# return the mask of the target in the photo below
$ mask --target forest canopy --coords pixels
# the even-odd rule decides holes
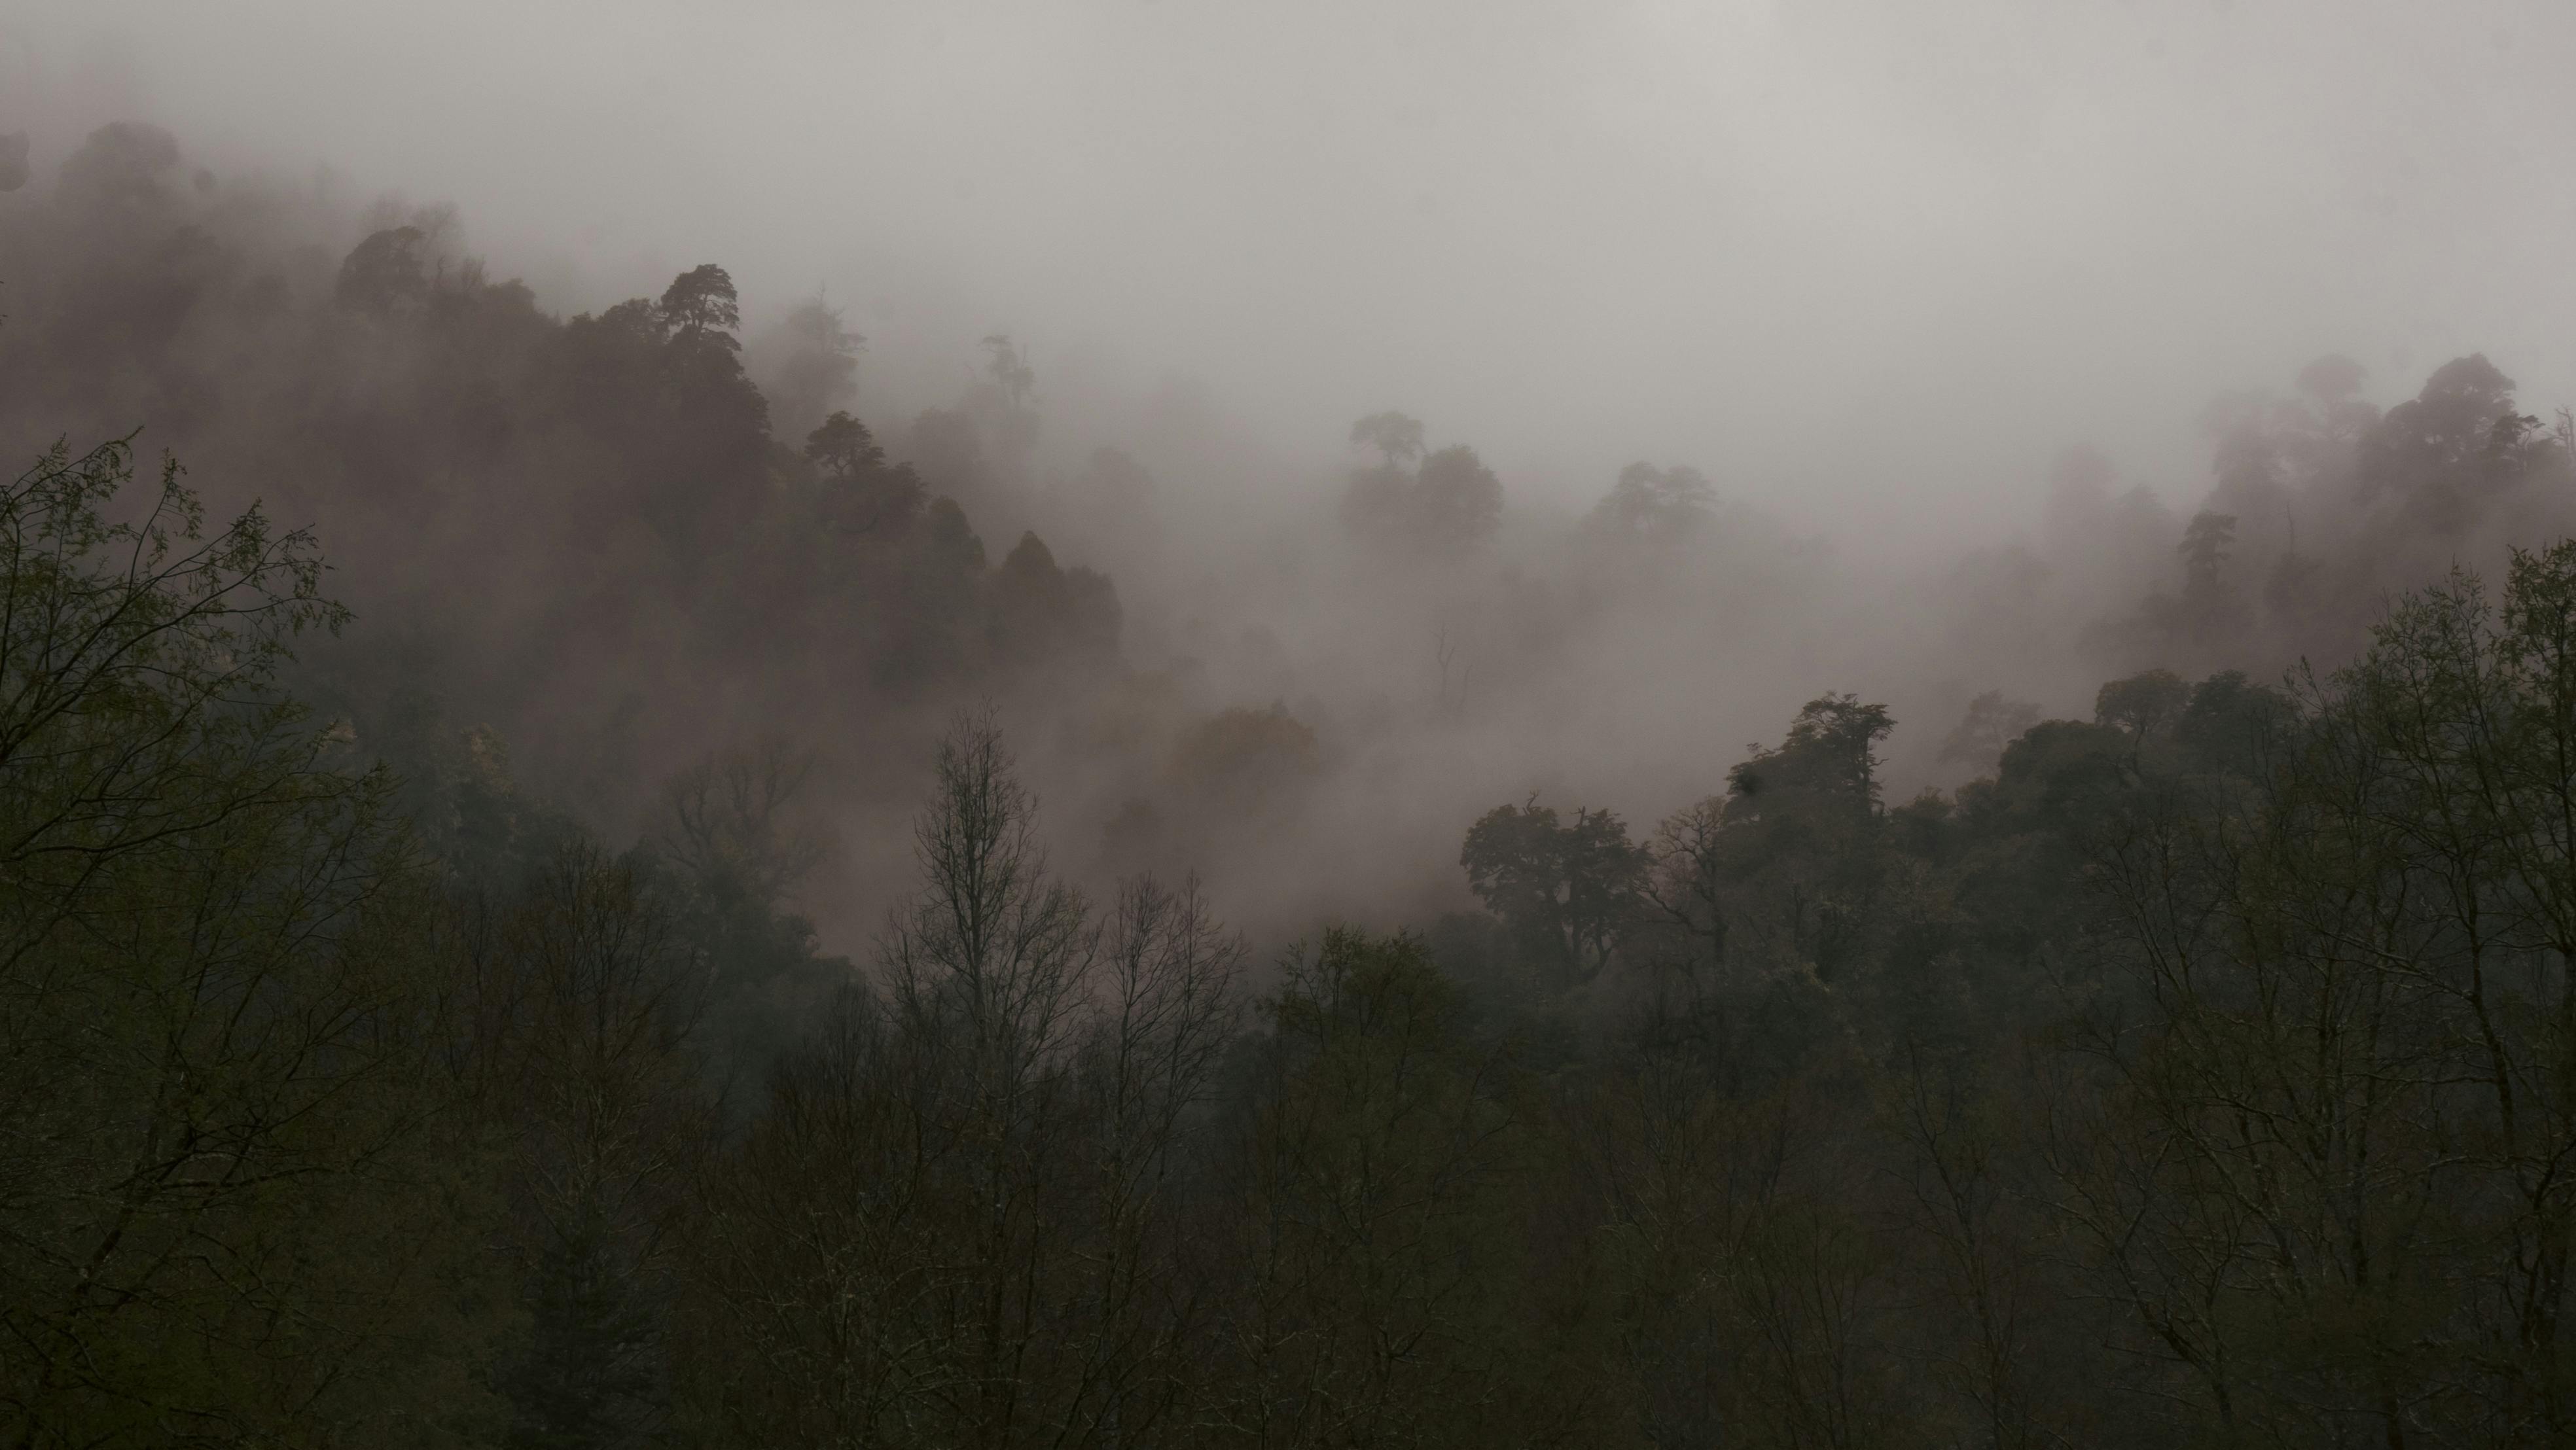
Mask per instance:
[[[466,250],[453,212],[388,204],[359,215],[194,168],[169,132],[120,122],[19,184],[0,144],[0,441],[21,459],[0,495],[0,1427],[19,1445],[1490,1446],[2559,1445],[2576,1436],[2576,1351],[2559,1343],[2576,1243],[2576,485],[2568,415],[2545,421],[2482,354],[2451,360],[2383,409],[2343,357],[2210,408],[2207,487],[2184,509],[2080,445],[2059,453],[2031,533],[1909,575],[1904,609],[1690,463],[1636,460],[1566,511],[1471,445],[1387,408],[1322,441],[1295,530],[1209,524],[1169,436],[1107,442],[1012,333],[967,338],[947,403],[892,414],[870,375],[902,365],[818,295],[773,309],[714,261],[615,305],[564,315]]]

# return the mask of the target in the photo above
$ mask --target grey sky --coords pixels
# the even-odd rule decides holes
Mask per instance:
[[[2178,496],[2201,481],[2193,415],[2216,389],[2279,383],[2320,351],[2354,354],[2386,402],[2453,353],[2486,350],[2541,411],[2576,399],[2576,197],[2565,147],[2576,128],[2576,5],[2522,4],[1812,0],[1801,3],[1273,3],[495,4],[19,0],[0,13],[0,129],[33,128],[46,167],[91,123],[126,115],[167,124],[196,152],[293,174],[326,164],[358,190],[456,202],[475,246],[567,308],[654,288],[684,264],[724,261],[756,310],[828,284],[885,362],[963,367],[985,330],[1026,338],[1043,377],[1083,372],[1139,388],[1184,371],[1286,447],[1328,455],[1353,415],[1391,405],[1423,416],[1436,440],[1476,443],[1520,494],[1588,498],[1629,458],[1700,463],[1727,488],[1854,539],[1914,537],[1943,522],[1977,534],[2022,516],[2048,453],[2083,437]]]

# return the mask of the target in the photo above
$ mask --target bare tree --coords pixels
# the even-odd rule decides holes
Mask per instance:
[[[1081,1055],[1081,1084],[1091,1186],[1080,1298],[1093,1307],[1073,1357],[1068,1418],[1101,1443],[1123,1443],[1150,1433],[1185,1399],[1198,1306],[1181,1249],[1186,1226],[1181,1198],[1186,1119],[1208,1096],[1217,1067],[1237,1028],[1242,943],[1217,925],[1193,878],[1176,891],[1139,877],[1123,884],[1109,923]]]
[[[1134,1444],[1168,1423],[1191,1387],[1193,1288],[1183,1269],[1181,1144],[1234,1029],[1241,944],[1216,924],[1193,882],[1173,892],[1145,879],[1126,883],[1105,921],[1047,872],[1034,810],[989,713],[958,722],[939,753],[934,795],[916,823],[920,892],[890,916],[877,961],[883,994],[846,990],[816,1043],[791,1058],[772,1089],[771,1108],[710,1184],[700,1263],[709,1309],[695,1340],[708,1365],[728,1365],[733,1402],[759,1409],[746,1423],[795,1426],[823,1441],[870,1444]]]
[[[831,838],[811,823],[788,820],[787,811],[813,775],[817,757],[781,738],[711,754],[674,777],[664,790],[664,820],[654,838],[659,850],[704,889],[767,905],[774,904],[831,854]]]

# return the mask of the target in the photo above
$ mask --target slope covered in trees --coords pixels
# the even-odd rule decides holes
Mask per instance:
[[[105,127],[65,161],[49,193],[6,217],[12,311],[0,362],[0,431],[21,454],[61,436],[124,436],[185,455],[222,502],[261,498],[278,517],[326,524],[342,590],[371,622],[368,649],[314,658],[311,684],[371,743],[432,728],[489,725],[570,802],[623,825],[705,738],[784,731],[811,740],[856,729],[867,743],[944,689],[993,689],[1044,664],[1074,670],[1117,649],[1120,607],[1106,578],[1059,564],[1038,540],[989,551],[955,497],[990,488],[971,426],[960,449],[917,448],[930,473],[888,459],[866,425],[842,411],[854,339],[823,314],[798,337],[794,434],[774,430],[770,403],[743,370],[735,282],[713,263],[683,271],[658,295],[563,319],[454,249],[450,215],[382,208],[344,257],[318,252],[299,197],[191,177],[172,138],[144,126]],[[864,745],[840,763],[862,773]]]
[[[2309,369],[2300,397],[2214,411],[2214,490],[2188,519],[2071,454],[2040,543],[1975,561],[1868,647],[1803,644],[1847,580],[1689,467],[1636,464],[1580,517],[1545,520],[1476,453],[1395,412],[1364,418],[1297,554],[1208,534],[1178,566],[1145,533],[1160,487],[1137,457],[1105,447],[1045,481],[1035,368],[998,333],[957,401],[880,435],[861,417],[854,336],[817,303],[747,354],[734,278],[699,264],[654,296],[563,319],[456,253],[437,214],[378,215],[336,253],[293,198],[189,174],[168,136],[111,126],[9,211],[0,437],[32,461],[0,495],[0,1428],[22,1445],[2557,1445],[2576,1435],[2576,1354],[2559,1340],[2575,1243],[2576,581],[2567,447],[2476,357],[2381,413],[2342,364]],[[1711,744],[1716,701],[1906,653],[1928,633],[1976,684],[1916,721],[1871,679],[1816,679],[1740,754]],[[1028,533],[994,560],[972,519],[1118,541],[1121,588]],[[1892,764],[1905,725],[1929,726],[1948,790]],[[873,932],[816,928],[852,894],[880,911]]]

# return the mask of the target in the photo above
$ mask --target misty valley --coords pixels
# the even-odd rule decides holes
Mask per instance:
[[[1281,453],[1182,380],[1113,396],[1002,331],[909,357],[811,284],[692,257],[631,301],[574,308],[467,247],[469,215],[221,163],[167,128],[126,120],[0,155],[0,914],[0,1432],[12,1446],[1731,1447],[2567,1446],[2576,1433],[2576,918],[2576,420],[2477,353],[2390,373],[2330,353],[2258,390],[2211,378],[2195,476],[2163,492],[2034,415],[2045,500],[2009,534],[1888,555],[1810,532],[1736,480],[1666,457],[1548,486],[1391,406]]]

